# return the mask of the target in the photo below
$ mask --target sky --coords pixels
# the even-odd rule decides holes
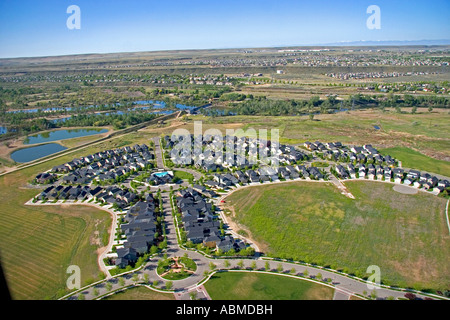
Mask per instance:
[[[0,0],[0,58],[48,56],[76,54],[192,49],[245,48],[327,44],[348,41],[431,40],[450,39],[450,0],[369,0],[294,0],[224,0],[159,0]],[[380,29],[368,29],[366,22],[372,14],[366,11],[371,4],[380,8]],[[68,29],[67,20],[72,21],[72,12],[66,13],[70,5],[77,5],[80,10],[80,29]]]

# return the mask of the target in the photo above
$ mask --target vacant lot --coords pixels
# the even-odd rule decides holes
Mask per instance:
[[[266,244],[268,255],[326,265],[363,277],[369,265],[378,265],[381,269],[383,283],[409,287],[440,289],[448,289],[450,285],[450,248],[447,243],[450,239],[445,220],[445,200],[422,192],[415,195],[400,194],[392,190],[392,185],[376,182],[346,182],[346,186],[357,199],[352,200],[342,195],[330,184],[306,182],[300,182],[281,185],[257,186],[240,190],[227,198],[227,203],[233,206],[236,213],[235,220],[249,229],[256,241]]]
[[[204,285],[213,300],[333,300],[334,289],[315,283],[303,280],[274,275],[259,273],[233,272],[225,272],[221,273],[217,273]]]

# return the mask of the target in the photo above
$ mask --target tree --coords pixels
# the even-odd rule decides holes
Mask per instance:
[[[371,298],[371,299],[375,300],[377,297],[377,293],[375,289],[371,292],[370,296]]]
[[[281,273],[283,270],[282,264],[280,263],[278,263],[277,270],[277,271]]]
[[[309,120],[313,121],[314,117],[314,114],[313,113],[309,113]]]
[[[244,264],[243,260],[240,260],[237,264],[238,267],[242,269]]]
[[[190,292],[189,293],[190,299],[193,300],[197,300],[197,293],[196,291],[192,291]]]
[[[266,261],[265,266],[265,271],[268,271],[270,269],[270,265],[268,261]]]
[[[167,290],[171,290],[172,286],[173,286],[173,282],[171,281],[167,281],[165,284]]]

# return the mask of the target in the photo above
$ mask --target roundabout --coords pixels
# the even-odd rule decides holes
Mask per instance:
[[[182,280],[187,278],[194,274],[197,269],[196,263],[191,259],[185,256],[181,257],[176,257],[158,260],[157,272],[158,276],[165,280]]]

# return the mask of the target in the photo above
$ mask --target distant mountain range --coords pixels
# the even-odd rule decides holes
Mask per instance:
[[[376,41],[367,41],[363,40],[359,41],[344,41],[332,43],[323,44],[320,46],[427,46],[446,45],[450,45],[450,39],[441,39],[439,40],[411,40],[407,41],[397,40],[390,40],[382,41],[384,40]]]

